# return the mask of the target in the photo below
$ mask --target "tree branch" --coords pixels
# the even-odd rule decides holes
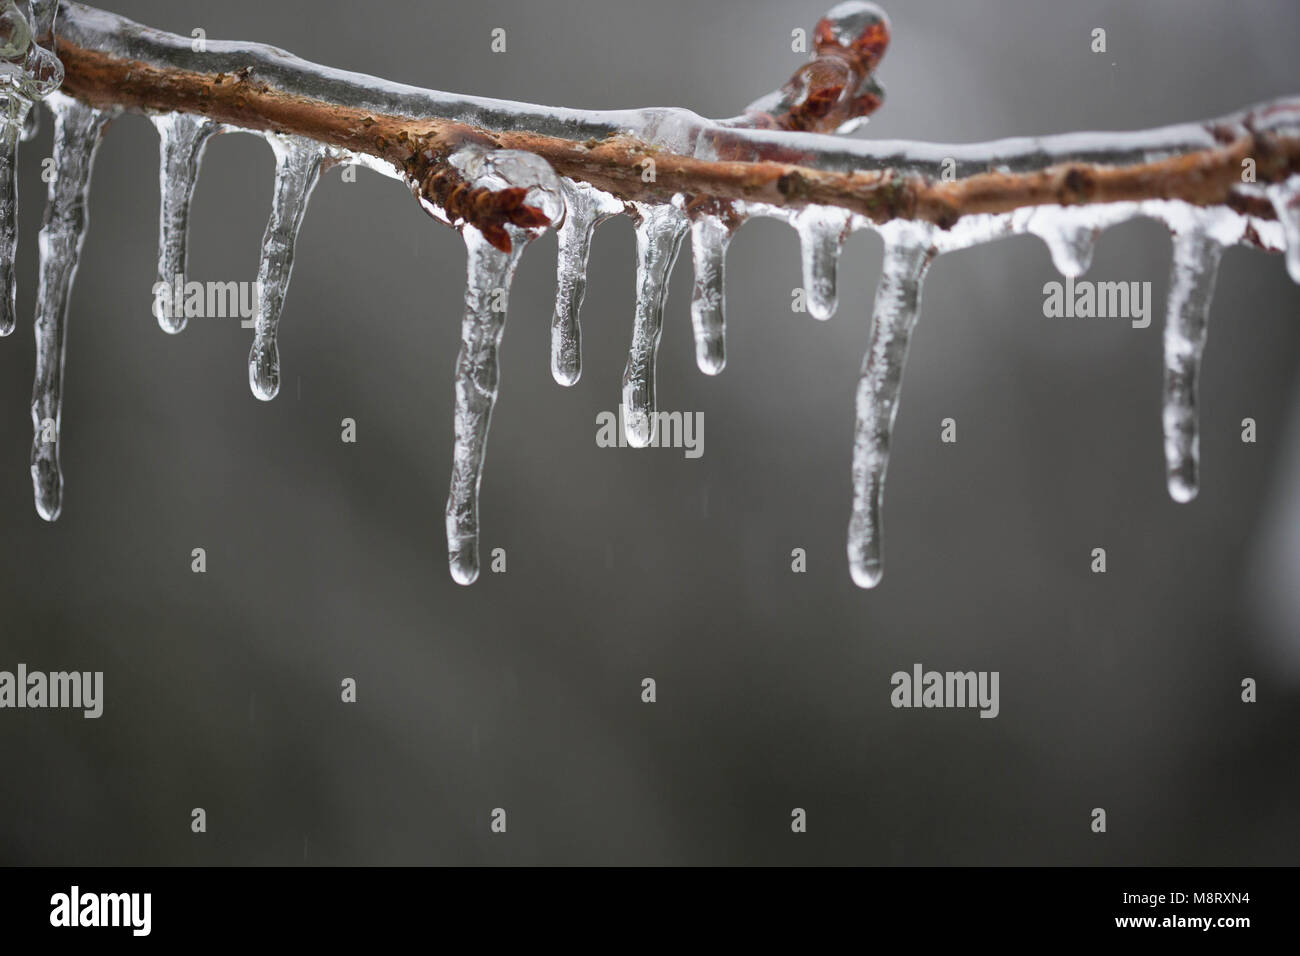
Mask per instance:
[[[853,45],[818,23],[815,56],[787,85],[733,120],[709,121],[684,110],[663,109],[611,112],[564,110],[422,90],[315,65],[268,46],[210,41],[198,52],[189,38],[164,33],[80,4],[62,3],[55,48],[66,69],[62,91],[98,108],[197,113],[234,128],[295,134],[380,162],[438,205],[456,193],[449,155],[466,142],[530,152],[547,160],[557,173],[599,188],[624,201],[663,201],[675,195],[791,207],[821,205],[845,208],[878,224],[901,218],[922,220],[948,229],[964,216],[1047,204],[1074,205],[1166,199],[1202,206],[1224,206],[1261,221],[1276,218],[1270,201],[1243,185],[1242,160],[1253,159],[1258,183],[1278,182],[1300,172],[1300,100],[1275,101],[1223,119],[1135,133],[1077,134],[956,146],[844,140],[815,131],[843,128],[878,106],[883,95],[870,76],[888,41],[887,27]],[[447,214],[487,229],[534,218],[517,201],[465,196]]]

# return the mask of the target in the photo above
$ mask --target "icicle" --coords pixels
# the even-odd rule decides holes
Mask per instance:
[[[455,443],[451,484],[446,510],[446,525],[451,576],[458,584],[469,585],[479,576],[479,533],[478,500],[490,421],[499,386],[499,349],[505,324],[510,284],[529,235],[510,225],[512,250],[505,254],[491,245],[477,228],[468,225],[462,230],[468,256],[462,341],[456,369]]]
[[[545,230],[505,225],[511,243],[508,253],[495,248],[473,225],[463,225],[462,232],[467,249],[467,280],[461,346],[456,369],[453,472],[445,514],[450,571],[454,581],[465,586],[474,582],[480,573],[478,500],[490,421],[499,386],[499,349],[506,319],[510,284],[524,247]],[[541,211],[554,227],[568,222],[565,191],[549,164],[533,154],[511,150],[488,151],[478,146],[466,146],[449,159],[473,188],[528,187],[524,203]]]
[[[17,238],[16,208],[17,204],[16,173],[16,153],[23,121],[20,110],[24,102],[15,97],[0,101],[0,336],[6,336],[12,333],[15,323],[15,286],[14,267]]]
[[[838,260],[849,231],[850,215],[846,210],[811,206],[803,209],[790,220],[800,237],[803,281],[808,311],[815,319],[826,320],[833,315],[837,306],[837,270]]]
[[[693,221],[691,227],[694,280],[691,307],[691,314],[696,346],[696,358],[699,369],[706,374],[715,375],[721,372],[725,366],[725,257],[733,229],[720,217],[713,215],[703,215]]]
[[[48,186],[48,200],[39,240],[40,269],[35,322],[36,370],[31,409],[34,432],[31,463],[36,509],[45,520],[54,521],[61,511],[62,481],[59,456],[67,309],[87,222],[87,196],[94,158],[103,128],[112,116],[59,94],[47,101],[54,115],[53,154],[57,176]]]
[[[171,294],[155,297],[155,313],[161,327],[168,333],[177,333],[185,327],[186,317],[182,309],[178,315],[170,315],[177,290],[183,290],[187,272],[187,236],[189,211],[203,152],[209,137],[219,129],[218,123],[194,114],[170,113],[151,117],[160,137],[160,219],[158,280]]]
[[[255,323],[255,335],[248,362],[249,383],[254,395],[261,400],[270,400],[279,392],[280,366],[277,338],[278,325],[292,270],[295,242],[312,192],[318,180],[324,152],[323,147],[310,140],[294,136],[269,135],[268,140],[275,152],[276,168],[272,211],[263,239],[258,278],[258,305]]]
[[[14,261],[17,242],[16,221],[16,154],[18,142],[23,139],[28,117],[36,114],[31,101],[49,93],[62,80],[62,67],[54,56],[33,43],[34,35],[29,18],[31,11],[25,3],[22,8],[11,0],[0,2],[0,336],[7,336],[14,330],[15,294]]]
[[[654,205],[635,203],[635,208],[641,218],[636,228],[637,252],[636,303],[632,343],[622,380],[622,397],[625,433],[628,444],[633,447],[647,447],[654,441],[657,425],[655,390],[655,361],[662,330],[662,317],[668,283],[688,222],[678,207],[667,203]]]
[[[1269,197],[1272,201],[1285,238],[1287,269],[1294,282],[1300,283],[1300,175],[1293,175],[1284,182],[1270,185],[1267,191]]]
[[[1048,247],[1055,267],[1064,277],[1081,277],[1090,268],[1099,231],[1094,223],[1076,218],[1071,219],[1068,214],[1052,209],[1049,216],[1044,216],[1045,210],[1039,210],[1032,220],[1029,228],[1032,233],[1040,237]]]
[[[565,179],[561,181],[567,210],[563,224],[557,231],[558,246],[556,303],[552,321],[551,348],[551,371],[556,382],[567,387],[576,384],[581,374],[581,339],[579,314],[585,294],[587,279],[586,273],[592,235],[597,225],[624,210],[622,202],[588,184]]]
[[[1202,355],[1206,339],[1209,310],[1223,246],[1199,226],[1175,231],[1164,337],[1163,422],[1167,483],[1170,495],[1176,502],[1187,502],[1196,496],[1198,489],[1198,454],[1197,387]]]
[[[922,280],[933,255],[928,229],[909,223],[896,223],[881,230],[886,242],[882,272],[875,299],[869,349],[863,363],[856,399],[856,428],[852,470],[853,508],[848,533],[848,555],[853,581],[862,588],[877,586],[883,573],[881,539],[881,507],[892,433],[910,337],[919,311]]]

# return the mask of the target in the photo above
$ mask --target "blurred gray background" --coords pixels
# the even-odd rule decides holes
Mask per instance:
[[[598,230],[584,312],[585,375],[573,390],[554,385],[547,368],[555,241],[545,236],[525,256],[514,287],[482,498],[484,549],[507,548],[508,570],[461,589],[448,576],[442,516],[450,470],[452,387],[464,269],[460,237],[429,220],[400,185],[362,170],[353,184],[325,175],[306,217],[281,331],[284,389],[269,405],[251,397],[244,369],[251,335],[232,320],[198,319],[170,338],[150,314],[157,241],[157,136],[142,117],[111,126],[94,170],[89,232],[72,303],[63,425],[64,516],[49,526],[34,513],[28,469],[36,248],[50,119],[21,153],[20,328],[0,350],[0,668],[104,670],[106,713],[0,711],[0,863],[57,864],[782,863],[1287,864],[1300,852],[1300,380],[1300,295],[1277,256],[1230,249],[1219,278],[1202,386],[1202,495],[1178,506],[1165,494],[1159,409],[1161,324],[1044,319],[1041,286],[1055,276],[1043,243],[1028,236],[942,258],[931,271],[907,374],[885,507],[887,574],[874,593],[852,586],[845,559],[854,391],[882,251],[874,235],[854,235],[843,255],[840,312],[826,324],[788,309],[800,273],[794,231],[762,220],[738,233],[728,259],[729,367],[715,379],[693,367],[686,250],[669,294],[659,374],[661,408],[705,413],[705,454],[595,447],[596,414],[616,408],[632,317],[633,230],[625,219]],[[785,80],[798,63],[789,33],[812,26],[829,2],[479,0],[473,4],[120,0],[116,11],[176,33],[269,42],[316,61],[430,87],[585,108],[675,105],[726,117]],[[1300,11],[1291,0],[1096,2],[910,0],[889,5],[895,38],[879,73],[888,101],[861,136],[953,141],[1198,120],[1299,90]],[[192,213],[191,279],[252,281],[270,200],[272,153],[258,138],[226,135],[210,145]],[[1001,716],[891,709],[889,675],[912,666],[1001,671]],[[1089,278],[1150,281],[1161,312],[1170,245],[1164,227],[1142,220],[1106,233]],[[1107,548],[1110,573],[1089,573],[1091,548]],[[940,444],[939,421],[957,418],[959,443]],[[1089,832],[1091,808],[1108,809],[1109,833]],[[489,833],[492,808],[508,809],[508,834]],[[808,833],[790,833],[791,807],[808,810]],[[1238,440],[1244,416],[1259,421],[1258,444]],[[791,574],[791,548],[807,549],[809,573]],[[339,703],[342,678],[358,680],[358,703]],[[190,833],[192,807],[207,809],[208,834]],[[358,421],[359,443],[340,443],[342,417]],[[1245,676],[1259,681],[1259,703],[1239,702]],[[1108,29],[1108,54],[1088,50],[1095,26]],[[190,573],[191,548],[207,549],[208,573]],[[508,53],[487,52],[496,26],[507,28]],[[640,703],[644,676],[658,680],[658,703]]]

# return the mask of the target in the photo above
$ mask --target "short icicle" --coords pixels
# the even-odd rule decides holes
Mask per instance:
[[[277,337],[279,321],[292,270],[295,242],[312,192],[319,178],[324,152],[322,145],[300,137],[271,134],[267,138],[275,153],[276,169],[272,210],[263,239],[258,277],[258,307],[254,325],[255,333],[248,364],[249,383],[254,395],[261,400],[271,400],[278,392],[280,384],[280,364]]]
[[[662,319],[669,278],[688,224],[685,216],[676,205],[635,203],[640,220],[636,228],[637,256],[636,299],[633,338],[622,380],[622,395],[624,430],[628,444],[633,447],[648,447],[654,442],[657,428],[655,385],[655,361],[662,330]]]
[[[592,236],[596,226],[624,210],[622,202],[588,184],[566,179],[561,181],[567,212],[563,223],[557,231],[558,246],[556,299],[551,332],[551,369],[554,380],[560,385],[571,386],[579,381],[581,374],[581,337],[579,315],[586,291],[588,262]]]
[[[885,244],[882,274],[875,298],[869,348],[863,363],[856,399],[856,426],[852,468],[853,506],[848,532],[848,555],[852,579],[860,588],[876,587],[883,574],[881,508],[892,434],[909,342],[919,311],[923,277],[933,257],[929,228],[914,223],[898,222],[882,228]]]
[[[1267,191],[1269,197],[1273,203],[1277,217],[1282,227],[1286,246],[1285,254],[1288,273],[1294,282],[1300,283],[1300,175],[1293,175],[1283,182],[1270,185]]]
[[[453,472],[445,516],[451,577],[459,584],[469,585],[479,576],[479,495],[491,416],[500,387],[499,350],[505,325],[510,284],[522,252],[532,235],[510,225],[511,252],[501,252],[490,244],[476,227],[466,225],[462,231],[467,250],[467,277],[461,347],[456,365]]]
[[[802,274],[808,313],[818,320],[827,320],[835,313],[837,306],[837,273],[838,261],[850,228],[850,214],[845,210],[822,207],[806,207],[790,219],[800,239]]]
[[[36,369],[31,408],[34,433],[30,464],[37,512],[45,519],[53,522],[61,512],[62,490],[59,448],[68,303],[87,224],[87,200],[93,162],[103,129],[112,116],[57,93],[47,101],[54,115],[53,156],[57,175],[49,184],[46,210],[39,238],[40,261],[35,323]]]
[[[1054,266],[1061,275],[1076,278],[1085,274],[1091,266],[1099,231],[1095,225],[1086,222],[1070,221],[1067,214],[1052,209],[1050,218],[1044,221],[1038,217],[1031,223],[1030,231],[1041,238],[1048,247]]]
[[[183,295],[187,272],[187,239],[189,212],[203,152],[211,135],[219,130],[218,123],[194,114],[171,113],[150,117],[160,136],[160,218],[158,283],[155,287],[155,315],[164,331],[175,334],[186,326],[185,310],[174,308],[174,303]]]
[[[691,228],[694,280],[691,307],[697,365],[704,374],[717,375],[725,368],[725,257],[733,229],[720,217],[713,215],[703,215],[692,221]]]
[[[1197,401],[1198,378],[1206,339],[1209,312],[1223,246],[1197,224],[1173,232],[1173,253],[1164,332],[1163,427],[1168,492],[1177,503],[1191,501],[1198,492],[1199,447]]]

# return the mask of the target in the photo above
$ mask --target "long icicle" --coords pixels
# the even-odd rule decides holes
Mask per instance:
[[[491,416],[499,390],[499,349],[505,325],[510,284],[523,250],[533,236],[510,225],[511,252],[501,252],[490,244],[476,227],[466,225],[462,231],[467,250],[467,276],[461,347],[456,365],[453,469],[445,515],[450,571],[454,581],[465,586],[474,582],[479,574],[479,494]]]
[[[853,507],[848,532],[848,555],[852,579],[861,588],[877,586],[883,573],[881,511],[892,433],[910,338],[919,312],[923,277],[933,256],[928,229],[906,222],[884,228],[885,246],[882,272],[874,303],[870,344],[863,365],[856,398],[856,428],[852,467]]]
[[[0,336],[10,335],[15,327],[16,289],[14,267],[17,238],[17,218],[16,153],[24,122],[23,101],[15,96],[0,99]],[[26,114],[38,112],[33,105]]]
[[[49,183],[47,205],[39,238],[40,263],[35,322],[36,368],[31,409],[34,433],[30,464],[37,512],[48,521],[56,520],[61,510],[62,484],[59,449],[68,304],[87,224],[87,197],[93,163],[104,126],[112,117],[109,113],[91,108],[62,94],[54,94],[47,102],[54,115],[53,153],[56,177]]]
[[[1174,232],[1173,251],[1164,333],[1163,424],[1167,484],[1170,496],[1177,502],[1191,501],[1198,492],[1199,447],[1197,402],[1198,380],[1207,333],[1209,311],[1223,246],[1197,224]]]
[[[641,218],[636,228],[637,255],[636,302],[632,343],[622,380],[622,395],[624,430],[628,444],[633,447],[647,447],[654,441],[657,428],[655,385],[655,362],[662,331],[662,318],[668,283],[687,225],[686,217],[676,206],[668,204],[648,205],[637,203],[636,208]]]
[[[292,270],[295,244],[310,196],[319,178],[324,149],[320,144],[300,137],[271,135],[267,138],[275,153],[276,167],[272,210],[263,239],[258,277],[258,307],[254,324],[255,332],[248,363],[249,384],[253,394],[259,399],[272,400],[280,387],[280,363],[277,338],[279,321]]]
[[[554,381],[565,386],[572,386],[579,381],[581,374],[581,336],[579,316],[587,285],[587,269],[592,236],[596,226],[622,211],[623,203],[587,184],[565,179],[563,183],[563,194],[567,210],[564,222],[558,230],[557,288],[551,333],[551,368]]]
[[[692,251],[694,274],[691,313],[696,349],[696,358],[699,369],[709,375],[718,375],[725,366],[725,258],[733,229],[719,216],[702,215],[691,223]]]
[[[203,152],[211,135],[219,130],[219,125],[205,117],[184,113],[171,113],[150,117],[160,136],[160,211],[158,279],[160,286],[155,286],[155,314],[163,331],[174,334],[186,327],[185,309],[175,309],[173,305],[183,293],[187,272],[187,234],[190,208]]]

